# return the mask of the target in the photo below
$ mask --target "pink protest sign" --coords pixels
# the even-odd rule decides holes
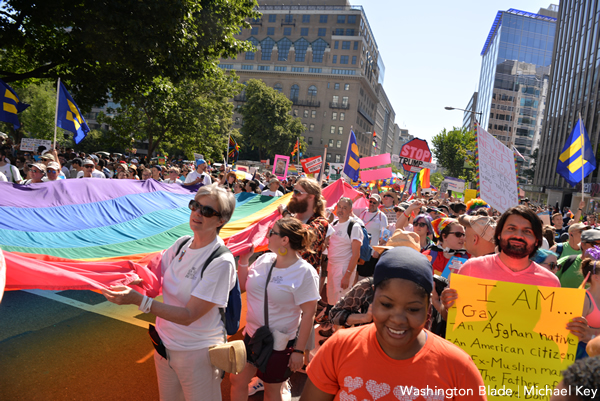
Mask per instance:
[[[290,157],[282,155],[275,155],[273,166],[273,173],[278,179],[283,180],[287,175],[289,164]]]
[[[376,167],[380,167],[391,163],[391,155],[388,153],[369,157],[360,158],[360,169],[366,169]]]
[[[390,167],[386,168],[372,170],[360,170],[360,180],[364,182],[387,179],[392,177],[392,169]]]

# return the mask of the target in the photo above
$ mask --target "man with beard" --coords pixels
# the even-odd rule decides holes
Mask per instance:
[[[499,254],[489,255],[470,259],[459,269],[458,274],[493,280],[532,285],[555,287],[560,287],[560,282],[556,276],[547,269],[530,260],[542,243],[542,223],[538,216],[528,207],[520,205],[509,209],[503,214],[498,222],[494,235],[494,239],[500,251]],[[457,291],[451,288],[445,288],[441,295],[442,307],[442,316],[446,319],[447,309],[453,305],[458,296]]]

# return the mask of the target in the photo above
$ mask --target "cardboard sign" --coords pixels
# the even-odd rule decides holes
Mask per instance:
[[[391,158],[389,153],[368,157],[360,158],[359,163],[360,161],[360,170],[365,169],[387,165],[391,163]]]
[[[478,127],[477,132],[478,154],[478,166],[480,185],[480,198],[485,201],[501,213],[505,212],[509,208],[518,205],[518,196],[517,181],[513,151],[483,129]]]
[[[450,279],[452,288],[457,290],[458,296],[455,305],[449,309],[446,339],[466,351],[477,365],[485,384],[485,394],[488,400],[525,399],[548,400],[550,394],[545,393],[547,385],[551,390],[562,378],[561,372],[575,361],[578,339],[564,328],[571,318],[581,316],[585,294],[585,290],[566,288],[545,287],[488,280],[453,274]]]
[[[402,166],[410,166],[410,171],[416,172],[420,172],[421,169],[426,168],[430,169],[431,170],[435,170],[437,169],[437,165],[433,163],[423,161],[404,157],[400,157],[398,161],[404,165]],[[409,170],[405,168],[407,171]]]
[[[286,178],[289,165],[290,157],[282,155],[275,155],[273,166],[273,173],[278,179],[282,180]]]
[[[379,180],[387,179],[392,177],[392,170],[389,166],[388,168],[384,168],[372,170],[360,170],[360,177],[361,181],[365,182]]]
[[[464,202],[466,203],[472,199],[475,199],[477,196],[477,191],[473,189],[467,189],[465,190],[464,191]],[[453,195],[454,197],[454,192]]]
[[[447,183],[447,190],[450,190],[458,192],[464,192],[465,182],[464,180],[452,177],[445,177],[444,181],[443,182]]]
[[[44,150],[50,150],[52,146],[52,142],[49,140],[40,139],[32,138],[22,138],[20,146],[20,151],[26,151],[33,152],[37,151],[40,146],[44,146],[46,149]]]
[[[321,170],[322,160],[322,156],[316,156],[311,158],[305,159],[301,159],[300,161],[302,165],[303,171],[308,174],[312,174],[317,173]]]
[[[550,218],[549,214],[547,213],[539,213],[538,216],[542,221],[544,225],[551,225]]]

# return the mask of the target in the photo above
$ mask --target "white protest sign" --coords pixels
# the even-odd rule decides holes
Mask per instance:
[[[395,163],[398,163],[399,161],[399,155],[397,155],[393,154],[392,156],[391,154],[391,161]]]
[[[427,168],[433,171],[437,169],[437,165],[433,163],[421,161],[421,160],[412,159],[404,157],[399,157],[399,163],[409,165],[411,166],[411,171],[413,171],[412,168],[419,168],[413,172],[418,172],[423,168]]]
[[[477,136],[480,184],[480,197],[501,213],[503,213],[511,207],[518,205],[518,194],[517,183],[513,151],[511,150],[479,126],[477,132]]]
[[[50,140],[46,140],[33,138],[22,138],[20,148],[21,151],[29,151],[33,152],[38,150],[39,146],[44,146],[48,150],[52,148],[52,143]]]
[[[447,190],[451,190],[457,192],[464,193],[465,181],[457,178],[451,177],[445,177],[444,181],[443,182],[447,183]]]

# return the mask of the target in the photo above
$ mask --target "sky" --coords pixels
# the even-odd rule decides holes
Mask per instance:
[[[493,0],[445,1],[441,0],[423,1],[401,0],[350,0],[350,5],[362,5],[385,65],[384,89],[396,114],[395,122],[399,127],[408,129],[411,135],[428,141],[442,130],[462,126],[463,111],[446,111],[444,107],[466,108],[471,96],[478,88],[482,57],[481,51],[498,11],[512,8],[534,13],[553,4],[558,4],[558,0]]]

